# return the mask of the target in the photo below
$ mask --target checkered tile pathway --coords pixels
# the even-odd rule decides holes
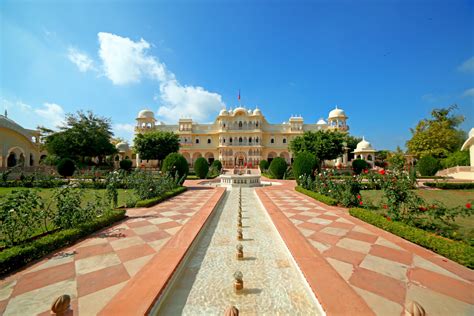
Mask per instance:
[[[377,315],[401,315],[409,301],[416,301],[424,307],[428,315],[474,315],[474,272],[434,253],[352,217],[343,208],[329,207],[295,191],[291,186],[283,185],[260,189],[260,194],[266,195],[268,199],[261,200],[267,209],[276,209],[283,213],[314,248],[368,305]]]
[[[98,313],[162,247],[174,235],[213,197],[215,189],[191,189],[182,194],[151,208],[131,209],[127,211],[129,219],[98,233],[75,245],[56,253],[26,269],[8,277],[0,282],[0,315],[35,315],[40,314],[49,315],[49,309],[53,299],[62,294],[71,295],[74,315],[94,315]]]

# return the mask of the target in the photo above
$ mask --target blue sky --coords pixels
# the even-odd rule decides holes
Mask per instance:
[[[143,108],[153,109],[161,121],[173,122],[186,112],[200,122],[212,122],[221,106],[236,107],[239,87],[242,95],[242,104],[251,108],[260,107],[269,122],[280,123],[294,114],[301,114],[306,122],[314,123],[337,105],[347,112],[352,135],[366,137],[378,149],[395,149],[398,144],[403,147],[417,121],[428,116],[432,108],[458,104],[460,113],[467,117],[461,128],[468,130],[474,126],[474,1],[468,1],[221,1],[72,1],[68,4],[58,1],[0,1],[0,111],[8,107],[9,117],[30,129],[42,124],[53,128],[67,113],[82,109],[92,109],[97,114],[111,118],[117,135],[129,139],[136,114]]]

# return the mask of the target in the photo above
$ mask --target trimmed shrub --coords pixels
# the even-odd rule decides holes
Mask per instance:
[[[303,152],[299,154],[298,154],[293,163],[292,167],[293,173],[297,180],[301,177],[299,176],[307,175],[311,176],[313,179],[314,175],[314,171],[317,165],[317,161],[316,157],[312,154],[308,152]]]
[[[157,197],[149,199],[137,201],[135,207],[150,207],[155,205],[165,200],[180,194],[186,191],[188,187],[179,187],[175,189],[174,189],[163,194]]]
[[[68,158],[64,158],[60,160],[57,166],[57,170],[60,175],[66,178],[67,177],[69,177],[73,175],[76,168],[75,164],[73,160]]]
[[[277,179],[283,179],[283,177],[287,169],[287,165],[286,161],[283,158],[279,157],[275,157],[270,164],[269,169],[269,170],[273,177]]]
[[[359,174],[360,174],[363,170],[368,169],[369,165],[368,164],[365,160],[361,159],[356,159],[352,161],[352,166],[354,173]]]
[[[132,167],[132,161],[128,159],[124,159],[120,161],[119,166],[120,164],[120,169],[127,171],[130,171]]]
[[[219,171],[219,173],[222,169],[222,162],[221,164],[220,160],[214,160],[211,165],[211,167]]]
[[[208,163],[205,158],[201,157],[199,157],[195,162],[194,166],[194,170],[197,176],[201,179],[205,179],[209,171],[209,167]]]
[[[269,164],[267,160],[261,160],[259,163],[259,167],[261,171],[261,172],[265,172],[269,167]]]
[[[170,173],[172,177],[175,177],[177,172],[177,176],[181,179],[181,185],[184,181],[186,177],[189,172],[189,168],[188,164],[186,160],[181,154],[177,153],[171,153],[165,158],[163,162],[162,171],[165,172]]]
[[[11,272],[58,249],[72,244],[81,238],[124,218],[125,218],[125,210],[115,210],[88,223],[82,224],[75,228],[61,230],[24,244],[5,249],[0,252],[0,276]]]
[[[329,205],[334,206],[338,204],[338,202],[334,199],[325,195],[312,191],[305,189],[299,186],[298,185],[295,189],[295,190],[308,196],[325,204]]]
[[[400,222],[393,221],[380,215],[368,210],[357,208],[352,208],[348,210],[351,215],[358,218],[368,223],[385,230],[437,253],[472,269],[474,268],[474,247],[460,241],[454,241],[408,225]]]
[[[444,182],[425,182],[424,185],[431,187],[442,189],[453,190],[455,190],[474,189],[474,183],[470,183],[468,182],[464,183]]]
[[[441,168],[441,165],[439,160],[431,156],[426,156],[422,158],[417,162],[416,167],[417,171],[423,176],[431,176],[435,175],[437,171]]]

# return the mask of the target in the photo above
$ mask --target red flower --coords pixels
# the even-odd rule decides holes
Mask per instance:
[[[379,172],[380,175],[385,175],[385,173],[386,173],[384,169],[381,169]]]
[[[384,209],[387,209],[388,207],[385,203],[383,206]]]
[[[390,217],[388,216],[385,218],[389,221],[392,221]]]
[[[472,205],[471,203],[467,203],[465,206],[467,207],[465,208],[471,209]]]
[[[363,202],[361,201],[360,200],[359,205],[363,205]]]
[[[357,199],[361,200],[359,199],[361,199],[361,195],[359,195],[361,194],[357,195]]]
[[[367,174],[369,172],[368,169],[364,169],[364,173]]]
[[[426,207],[422,206],[420,206],[419,209],[421,211],[425,211],[428,209]]]

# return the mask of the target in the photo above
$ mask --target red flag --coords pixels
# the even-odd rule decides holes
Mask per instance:
[[[240,94],[240,90],[239,88],[238,98],[239,102],[241,98]]]

